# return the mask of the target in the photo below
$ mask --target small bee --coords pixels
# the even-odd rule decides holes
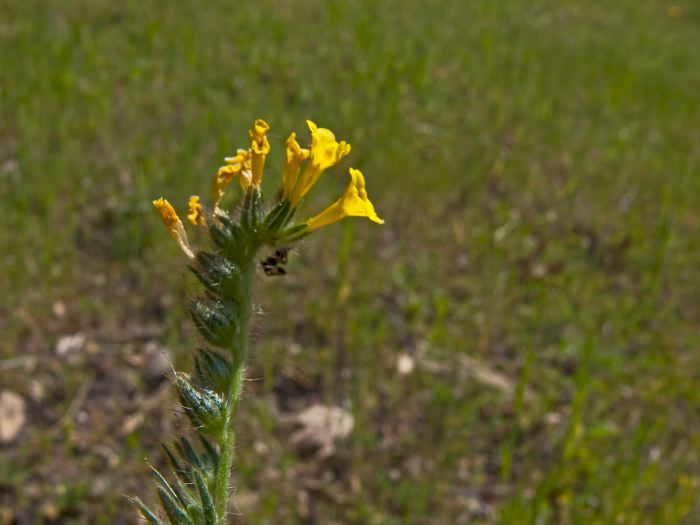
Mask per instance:
[[[264,271],[267,276],[279,276],[286,275],[287,271],[284,267],[288,261],[288,254],[291,248],[287,246],[282,246],[277,249],[270,255],[266,258],[260,261],[260,263]]]

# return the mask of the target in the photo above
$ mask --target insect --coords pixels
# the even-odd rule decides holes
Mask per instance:
[[[281,246],[266,258],[261,260],[260,263],[264,271],[267,276],[279,276],[286,275],[287,271],[284,267],[288,261],[288,254],[291,248],[287,246]]]

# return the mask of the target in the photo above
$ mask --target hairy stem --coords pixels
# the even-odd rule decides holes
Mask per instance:
[[[254,274],[254,265],[252,257],[241,265],[242,278],[241,283],[241,293],[239,298],[240,323],[236,339],[233,343],[232,353],[233,357],[233,369],[228,391],[225,424],[220,441],[220,459],[213,492],[219,525],[225,525],[229,491],[230,474],[234,458],[235,438],[235,424],[237,411],[245,376],[245,366],[249,344],[250,330],[253,310],[252,303],[252,285]]]

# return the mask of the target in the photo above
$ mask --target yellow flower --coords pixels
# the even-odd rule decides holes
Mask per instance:
[[[171,204],[165,199],[161,198],[153,201],[153,204],[160,213],[164,223],[170,234],[176,241],[189,259],[194,259],[195,255],[190,247],[183,224]]]
[[[233,167],[237,171],[240,167],[240,173],[239,184],[245,193],[251,185],[252,175],[252,154],[250,150],[238,149],[237,154],[233,157],[225,157],[225,161],[228,165]]]
[[[199,201],[201,197],[194,195],[189,198],[188,205],[188,220],[191,224],[197,226],[197,225],[206,226],[206,220],[203,208]]]
[[[286,142],[286,160],[284,168],[282,187],[283,196],[289,199],[297,181],[302,162],[310,157],[310,150],[301,148],[296,139],[295,133],[291,133]]]
[[[225,157],[226,165],[219,168],[214,178],[213,185],[213,197],[215,209],[218,209],[218,205],[223,198],[226,188],[231,182],[235,176],[239,176],[239,182],[244,192],[247,191],[251,184],[252,175],[251,171],[252,167],[251,156],[251,152],[248,150],[239,149],[234,157]]]
[[[259,188],[262,180],[265,159],[270,150],[270,146],[266,134],[270,127],[263,119],[257,119],[254,123],[253,127],[248,132],[251,143],[252,159],[252,185]]]
[[[365,181],[362,173],[358,169],[350,168],[351,181],[343,196],[321,213],[307,221],[307,228],[304,233],[308,233],[317,229],[339,221],[345,217],[353,216],[358,217],[367,217],[372,221],[379,224],[385,223],[376,213],[373,205],[369,199],[365,187]]]
[[[312,140],[310,155],[310,160],[301,176],[299,178],[291,194],[290,200],[295,207],[298,203],[317,181],[323,172],[328,168],[336,164],[350,153],[351,147],[346,141],[337,142],[334,134],[329,130],[325,128],[318,128],[314,122],[307,120],[307,124],[311,132]]]

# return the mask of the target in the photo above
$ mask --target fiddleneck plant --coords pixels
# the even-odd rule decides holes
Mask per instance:
[[[352,150],[349,143],[337,141],[333,132],[307,120],[311,135],[311,148],[301,148],[293,132],[286,141],[286,157],[280,189],[272,206],[266,212],[261,187],[266,158],[271,148],[266,135],[270,126],[259,118],[249,131],[250,149],[238,149],[234,156],[225,158],[225,163],[214,176],[212,208],[206,210],[196,195],[189,198],[187,219],[192,226],[206,228],[212,244],[206,249],[195,249],[190,245],[184,225],[169,202],[162,198],[153,201],[168,231],[178,244],[189,261],[189,268],[203,286],[203,295],[190,299],[189,310],[197,330],[208,345],[197,350],[194,374],[175,372],[173,380],[181,405],[201,443],[196,447],[184,436],[163,447],[175,475],[169,480],[154,468],[158,495],[164,515],[150,509],[137,497],[131,499],[149,523],[156,525],[167,523],[178,525],[222,525],[226,522],[231,472],[234,457],[236,416],[244,381],[253,312],[252,295],[257,253],[265,246],[276,247],[283,260],[273,256],[261,261],[265,274],[285,273],[278,265],[286,261],[286,247],[318,229],[348,217],[365,217],[378,224],[382,223],[367,195],[363,173],[350,167],[350,183],[340,198],[316,216],[300,221],[293,219],[299,204],[325,171],[342,160]],[[226,189],[234,179],[238,180],[243,194],[241,204],[230,213],[220,207]]]

